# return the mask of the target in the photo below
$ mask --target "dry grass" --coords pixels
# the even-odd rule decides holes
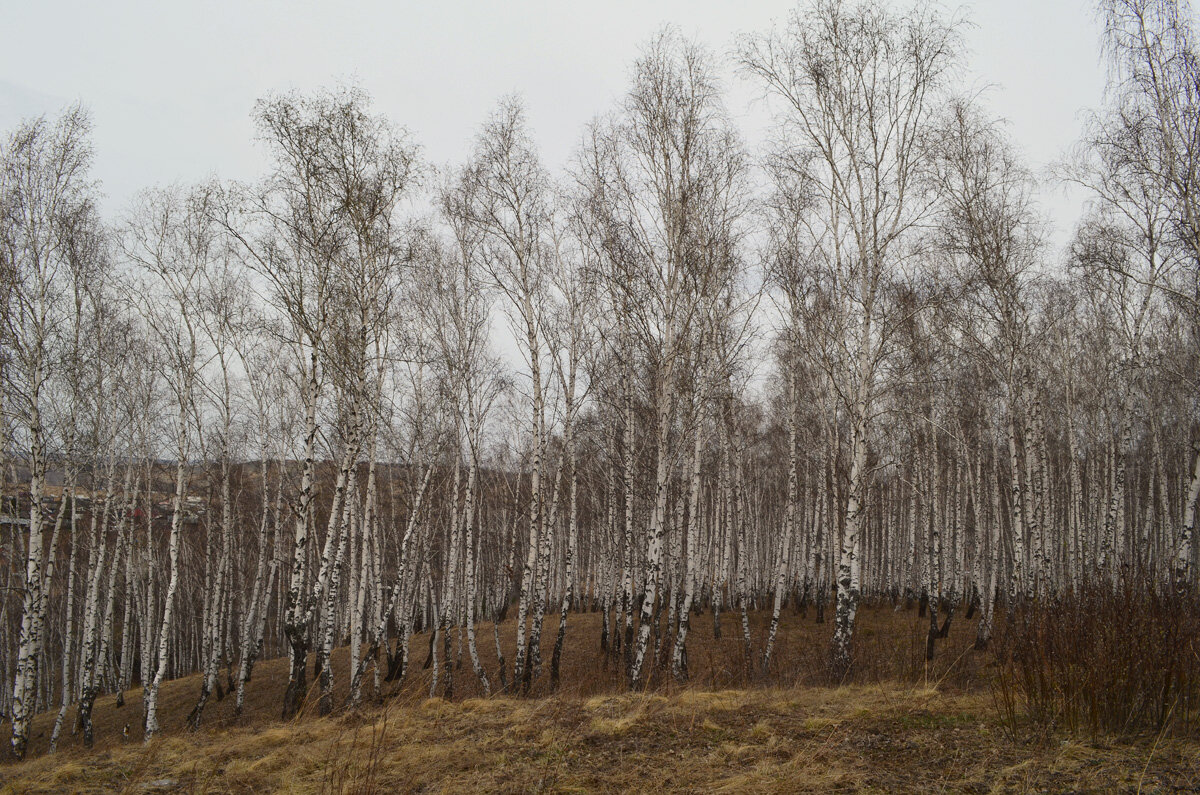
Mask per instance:
[[[211,705],[200,733],[182,730],[199,685],[195,676],[164,684],[161,708],[166,736],[144,747],[135,724],[127,741],[120,728],[140,721],[140,691],[127,692],[124,708],[106,696],[96,704],[97,747],[89,752],[68,734],[56,756],[43,755],[53,715],[38,717],[29,762],[0,765],[0,792],[152,792],[156,787],[185,792],[269,792],[780,791],[977,792],[1072,791],[1194,791],[1200,787],[1200,741],[1193,737],[1135,736],[1120,744],[1015,738],[1005,731],[988,684],[995,673],[988,655],[969,651],[975,623],[957,619],[932,666],[924,664],[924,622],[914,612],[879,608],[860,611],[859,666],[853,683],[840,687],[820,686],[820,665],[832,627],[790,614],[783,626],[775,665],[766,675],[740,665],[742,643],[732,615],[720,640],[712,638],[711,614],[693,624],[692,684],[682,688],[660,674],[647,693],[626,693],[618,664],[607,663],[597,648],[599,616],[573,615],[564,659],[563,688],[551,696],[544,675],[531,698],[481,697],[469,663],[456,671],[456,702],[428,698],[429,672],[420,669],[426,647],[417,638],[413,645],[414,676],[380,705],[320,719],[308,713],[286,724],[278,720],[287,661],[264,661],[250,686],[246,715],[234,720],[232,698]],[[490,625],[480,632],[485,660],[495,660]],[[345,649],[334,656],[339,680],[344,688]],[[757,639],[766,616],[754,616]],[[512,627],[502,628],[511,647]]]
[[[438,699],[394,704],[369,712],[260,728],[215,729],[87,755],[42,758],[4,768],[5,792],[150,792],[157,785],[184,792],[374,792],[677,791],[774,792],[839,791],[918,792],[944,790],[972,792],[1073,791],[1180,791],[1200,786],[1200,744],[1177,739],[1121,744],[1024,744],[1007,738],[988,696],[895,685],[708,691],[685,690],[671,695],[554,696],[537,699],[490,698],[448,702]]]
[[[858,666],[852,683],[903,682],[966,690],[986,688],[993,666],[991,655],[971,653],[975,624],[956,617],[949,639],[939,642],[937,658],[928,665],[923,658],[927,621],[911,610],[864,606],[860,608],[855,642]],[[788,610],[784,614],[770,672],[745,667],[739,614],[722,614],[723,638],[714,638],[711,612],[695,616],[688,642],[692,678],[688,689],[717,690],[757,688],[766,686],[791,688],[824,683],[825,660],[833,630],[832,621],[816,625],[811,609],[805,617]],[[563,653],[562,682],[558,695],[589,696],[625,693],[627,688],[620,659],[607,657],[599,650],[600,613],[571,614]],[[203,717],[204,728],[228,729],[278,723],[288,670],[286,657],[260,661],[248,686],[244,715],[234,718],[234,697],[210,700]],[[117,707],[115,694],[98,698],[93,709],[95,751],[141,743],[142,689],[126,691],[124,707]],[[194,705],[201,685],[198,675],[165,682],[160,690],[159,713],[162,727],[167,734],[185,731],[186,717]],[[384,696],[410,705],[429,696],[431,671],[422,668],[428,648],[428,635],[416,635],[411,642],[411,673],[396,692],[386,685]],[[455,699],[475,699],[483,694],[464,651],[461,666],[455,670]],[[493,688],[500,686],[491,624],[479,625],[479,650]],[[55,712],[37,715],[31,730],[29,757],[46,754]],[[348,649],[344,647],[334,650],[335,704],[342,704],[347,696]],[[650,689],[667,695],[680,689],[669,674],[669,666],[652,670]],[[750,615],[756,655],[760,655],[769,616],[764,610]],[[515,655],[515,621],[500,625],[503,650],[510,669]],[[82,737],[69,734],[71,712],[59,744],[61,757],[82,749]],[[545,670],[530,694],[536,698],[549,694],[549,658],[552,646],[544,648]],[[312,682],[310,655],[310,697],[302,716],[315,714],[317,691]],[[555,630],[548,618],[544,641],[552,645]],[[364,693],[371,692],[372,674],[364,680]]]

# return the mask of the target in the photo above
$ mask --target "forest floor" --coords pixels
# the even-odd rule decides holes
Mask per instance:
[[[282,722],[278,715],[286,676],[286,659],[266,660],[256,668],[243,716],[233,717],[233,697],[210,702],[199,733],[183,728],[200,686],[195,675],[164,684],[159,701],[164,734],[146,747],[140,740],[141,690],[132,688],[119,708],[113,695],[100,698],[95,707],[96,743],[90,751],[66,729],[57,754],[45,754],[54,714],[38,716],[27,761],[0,764],[0,792],[488,792],[563,791],[1189,792],[1200,791],[1200,736],[1073,737],[1063,734],[1030,736],[1012,731],[993,696],[991,654],[970,649],[976,622],[956,618],[933,663],[923,661],[925,621],[913,610],[862,608],[856,638],[857,670],[853,681],[833,687],[819,680],[832,626],[789,611],[768,674],[741,666],[744,648],[739,615],[722,616],[723,638],[713,638],[711,612],[697,618],[689,642],[693,680],[682,688],[660,675],[646,692],[625,693],[619,665],[598,650],[599,614],[571,615],[564,655],[562,687],[551,695],[545,672],[528,698],[484,696],[467,660],[455,671],[456,699],[429,698],[430,671],[422,668],[429,640],[413,639],[413,674],[397,691],[374,703],[370,674],[363,690],[369,705],[317,718],[311,702],[297,719]],[[480,624],[479,645],[494,688],[498,679],[492,626]],[[761,644],[768,616],[751,614],[752,637]],[[342,648],[334,661],[344,703],[346,652]],[[501,625],[505,657],[511,667],[513,625]],[[545,656],[549,660],[556,626],[547,621]]]

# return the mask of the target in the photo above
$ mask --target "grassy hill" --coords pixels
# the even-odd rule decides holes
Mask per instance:
[[[691,648],[692,681],[685,687],[657,680],[647,692],[625,693],[618,664],[609,664],[598,650],[599,614],[572,615],[561,690],[551,695],[545,673],[530,698],[482,697],[468,661],[456,673],[456,699],[429,698],[429,671],[422,669],[428,637],[413,640],[414,675],[380,702],[317,719],[312,705],[292,722],[278,720],[287,660],[260,663],[248,690],[246,713],[234,719],[232,697],[210,703],[199,733],[183,728],[200,683],[192,676],[164,684],[160,707],[165,734],[147,747],[140,740],[141,691],[129,691],[121,708],[107,695],[95,707],[96,745],[90,751],[65,732],[57,755],[45,755],[53,714],[36,720],[30,760],[0,766],[5,792],[273,792],[661,790],[788,791],[1186,791],[1200,788],[1200,739],[1138,735],[1120,742],[1013,733],[991,694],[989,656],[969,649],[975,623],[957,619],[931,666],[923,661],[925,623],[914,612],[879,608],[860,613],[857,680],[837,687],[820,683],[820,662],[832,628],[791,613],[783,627],[775,665],[767,675],[740,665],[743,646],[739,621],[725,616],[723,638],[713,639],[711,615],[697,617]],[[480,625],[481,650],[494,686],[498,682],[491,625]],[[511,666],[512,625],[501,625],[505,655]],[[339,682],[345,688],[346,649],[334,656]],[[755,640],[761,642],[766,615],[751,616]]]

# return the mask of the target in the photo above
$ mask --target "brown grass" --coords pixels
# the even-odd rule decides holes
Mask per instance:
[[[931,664],[924,661],[926,619],[917,618],[916,609],[895,611],[891,606],[863,607],[859,611],[855,640],[857,664],[852,683],[905,682],[967,690],[985,688],[993,665],[991,655],[971,653],[975,624],[955,617],[949,639],[939,642],[937,657]],[[816,625],[812,609],[804,617],[790,610],[783,615],[771,669],[765,676],[756,666],[745,666],[739,614],[722,613],[723,638],[714,639],[711,612],[694,616],[688,642],[691,676],[688,687],[717,690],[769,686],[792,688],[825,683],[825,662],[833,629],[832,620]],[[564,649],[560,695],[589,696],[627,691],[621,658],[608,658],[599,650],[600,613],[570,614]],[[225,729],[278,723],[288,670],[286,657],[260,661],[247,688],[245,713],[234,718],[234,698],[210,699],[203,717],[203,728]],[[124,707],[117,707],[115,694],[98,697],[93,712],[96,751],[141,742],[142,692],[140,687],[126,691]],[[193,675],[164,683],[159,692],[160,723],[167,734],[186,731],[185,723],[199,693],[200,677]],[[385,683],[384,696],[410,703],[429,696],[431,671],[423,668],[429,646],[427,633],[412,639],[410,674],[397,691]],[[489,622],[478,626],[479,651],[494,690],[500,687],[492,627]],[[464,648],[461,667],[455,669],[455,699],[483,696]],[[29,745],[29,757],[45,754],[56,712],[35,717]],[[543,636],[544,674],[535,683],[530,696],[541,697],[550,694],[549,663],[556,626],[548,616]],[[335,703],[341,705],[347,697],[348,648],[334,649]],[[758,611],[750,615],[756,657],[760,656],[770,615]],[[653,672],[649,687],[656,692],[670,693],[677,689],[668,665]],[[515,621],[501,624],[503,651],[510,670],[514,659]],[[71,710],[59,745],[60,755],[82,748],[82,737],[70,735]],[[301,717],[315,714],[318,691],[313,684],[311,654],[309,698]],[[364,697],[370,698],[374,678],[370,672],[364,681]],[[122,735],[128,723],[129,737]]]
[[[1173,739],[1154,744],[1025,744],[1008,739],[987,696],[891,684],[793,688],[583,696],[403,701],[370,712],[266,727],[217,729],[163,738],[144,748],[137,743],[87,755],[42,758],[3,768],[7,792],[152,792],[155,784],[186,792],[332,792],[719,791],[736,792],[875,791],[879,792],[1126,791],[1178,791],[1200,786],[1200,745]]]
[[[285,724],[278,720],[287,660],[262,662],[248,690],[247,713],[234,720],[232,698],[209,705],[201,732],[190,734],[182,726],[199,687],[195,676],[164,684],[160,707],[166,735],[145,747],[140,741],[140,691],[128,692],[124,708],[105,696],[96,704],[96,748],[89,752],[67,734],[56,756],[43,755],[53,714],[37,718],[30,761],[0,766],[0,792],[150,792],[155,783],[184,792],[567,791],[963,791],[968,792],[1193,790],[1200,786],[1200,741],[1186,737],[1133,737],[1122,743],[1026,740],[1005,732],[989,686],[995,670],[989,654],[970,651],[975,625],[956,616],[949,639],[939,642],[937,659],[927,667],[923,660],[925,619],[888,607],[861,609],[854,682],[838,688],[819,684],[831,628],[789,612],[782,627],[775,665],[766,675],[742,665],[740,624],[726,615],[723,639],[713,640],[711,614],[696,617],[690,647],[693,681],[683,688],[659,675],[648,692],[626,693],[619,664],[606,662],[598,647],[599,614],[572,615],[564,657],[563,688],[550,696],[545,673],[531,698],[481,697],[468,661],[455,672],[457,700],[428,699],[429,671],[421,669],[428,641],[413,640],[414,676],[380,704],[318,720],[311,712]],[[481,649],[494,685],[497,681],[490,624],[480,627]],[[345,649],[334,655],[339,682],[345,688]],[[754,615],[755,639],[761,643],[767,616]],[[513,627],[501,627],[511,665]],[[131,740],[120,735],[125,722],[131,723]]]

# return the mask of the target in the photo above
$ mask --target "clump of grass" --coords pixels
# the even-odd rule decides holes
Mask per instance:
[[[389,705],[385,705],[374,718],[354,720],[346,727],[350,734],[348,740],[343,734],[335,740],[327,755],[325,774],[321,787],[322,793],[356,793],[360,795],[371,795],[379,790],[378,777],[388,732]]]
[[[1013,608],[1002,624],[995,648],[997,667],[994,693],[1007,727],[1016,735],[1030,730],[1044,734],[1062,729],[1071,733],[1123,737],[1146,732],[1186,732],[1200,730],[1200,607],[1195,596],[1128,586],[1120,590],[1092,589],[1057,599],[1034,601]]]

